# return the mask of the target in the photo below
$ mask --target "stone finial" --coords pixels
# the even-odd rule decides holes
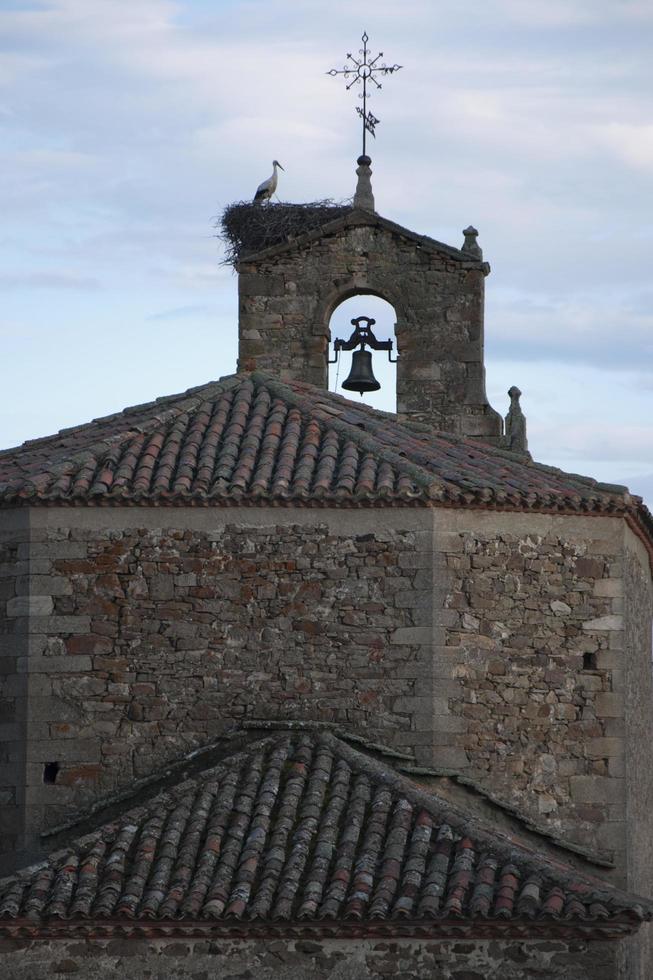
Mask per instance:
[[[356,172],[358,178],[356,190],[353,201],[354,207],[374,212],[375,205],[371,181],[371,176],[372,172],[370,168],[371,158],[365,155],[361,155],[357,161],[358,165]]]
[[[461,251],[469,253],[479,260],[483,258],[483,252],[477,241],[478,230],[471,225],[463,230],[464,240]]]
[[[506,448],[514,452],[528,454],[528,446],[526,428],[526,418],[522,411],[519,401],[522,393],[516,386],[512,386],[508,392],[510,399],[510,407],[505,419],[505,442]]]

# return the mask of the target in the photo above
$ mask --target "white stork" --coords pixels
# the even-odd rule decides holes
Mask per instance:
[[[274,159],[273,164],[273,172],[270,178],[261,183],[257,189],[254,199],[254,203],[260,203],[266,200],[270,200],[275,192],[277,186],[278,180],[277,168],[284,169],[278,161]]]

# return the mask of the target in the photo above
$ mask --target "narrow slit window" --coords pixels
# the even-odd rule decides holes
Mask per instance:
[[[55,784],[59,770],[59,763],[55,761],[56,762],[49,762],[44,765],[43,776],[43,782],[46,784]]]

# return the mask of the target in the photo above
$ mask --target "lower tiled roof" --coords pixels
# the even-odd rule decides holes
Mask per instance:
[[[0,931],[24,923],[33,935],[58,922],[59,934],[81,922],[105,923],[239,923],[240,935],[247,935],[247,925],[320,923],[346,929],[353,923],[383,931],[384,925],[412,924],[437,933],[440,922],[563,923],[570,927],[621,922],[630,930],[653,915],[653,904],[544,857],[524,844],[482,827],[446,802],[402,776],[386,764],[355,750],[331,734],[283,734],[262,740],[99,828],[43,862],[0,882]]]
[[[0,453],[0,504],[66,503],[137,503],[218,505],[256,503],[334,504],[338,505],[430,503],[598,513],[633,513],[645,523],[650,516],[639,499],[620,488],[530,462],[525,458],[472,440],[399,423],[396,417],[303,383],[282,383],[267,374],[257,373],[232,376],[179,395],[165,398]]]

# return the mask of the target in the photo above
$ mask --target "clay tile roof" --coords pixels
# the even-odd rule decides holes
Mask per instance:
[[[189,503],[209,505],[285,502],[312,504],[436,504],[600,513],[636,513],[649,531],[653,526],[645,506],[622,488],[529,462],[526,458],[472,440],[399,423],[396,417],[303,383],[283,383],[263,373],[238,375],[46,437],[0,453],[0,502],[7,504],[36,503]]]
[[[161,925],[167,936],[177,927],[234,929],[243,938],[263,923],[289,933],[317,927],[345,936],[355,926],[359,934],[438,934],[476,922],[497,934],[504,924],[567,930],[595,928],[603,936],[631,931],[653,916],[653,904],[538,854],[532,848],[478,823],[447,802],[395,772],[391,765],[353,749],[330,733],[292,732],[257,740],[210,768],[132,809],[41,862],[0,882],[0,932],[27,932],[34,937],[95,929],[100,935],[133,923]]]

